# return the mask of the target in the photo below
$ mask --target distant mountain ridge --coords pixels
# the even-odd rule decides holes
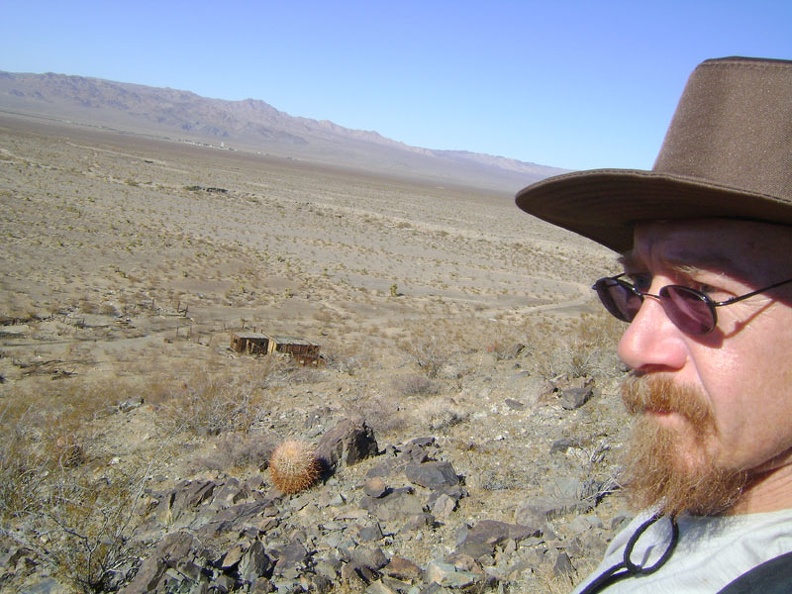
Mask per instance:
[[[289,115],[256,98],[236,101],[206,98],[191,92],[72,75],[15,73],[0,71],[0,110],[39,116],[166,138],[211,144],[231,149],[251,151],[386,174],[428,179],[440,183],[456,183],[513,192],[525,185],[567,170],[495,156],[463,151],[436,150],[410,146],[384,137],[377,132],[349,129],[330,122]]]

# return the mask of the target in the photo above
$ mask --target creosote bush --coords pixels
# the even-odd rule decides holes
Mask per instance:
[[[433,336],[428,338],[420,338],[409,341],[404,344],[404,350],[421,370],[430,378],[435,378],[449,361],[451,357],[451,353],[447,343],[437,337]]]
[[[50,470],[52,460],[47,458],[46,452],[36,447],[30,429],[24,425],[26,420],[24,416],[17,420],[9,422],[6,408],[0,414],[0,423],[4,428],[4,436],[0,443],[0,520],[4,524],[10,519],[30,511],[36,504],[38,477]]]
[[[525,328],[525,348],[520,351],[520,357],[534,373],[542,377],[551,378],[562,376],[575,377],[597,376],[602,377],[615,377],[621,374],[622,368],[617,355],[617,347],[619,338],[624,329],[624,325],[605,313],[583,315],[564,322],[556,321],[553,325],[545,322],[533,323]]]
[[[134,477],[117,473],[106,474],[98,480],[84,473],[69,473],[63,472],[49,487],[43,502],[45,506],[38,514],[40,525],[52,535],[52,539],[42,556],[85,594],[116,591],[132,567],[136,553],[128,541],[134,527],[133,521],[137,518],[136,502],[141,494],[146,475]]]
[[[213,447],[204,453],[193,457],[190,466],[191,471],[196,473],[205,470],[212,470],[226,472],[249,468],[260,468],[262,460],[268,460],[272,453],[276,444],[268,438],[256,433],[246,433],[237,432],[223,434],[212,439]]]
[[[18,392],[12,397],[5,399],[0,410],[0,424],[3,428],[3,438],[0,442],[0,522],[36,510],[40,504],[41,486],[48,483],[56,474],[68,468],[79,468],[90,458],[88,444],[92,437],[83,430],[87,422],[106,415],[109,407],[129,393],[129,387],[118,382],[102,382],[89,384],[71,381],[54,383],[49,379],[31,383],[28,390]]]
[[[0,414],[5,437],[0,444],[0,534],[35,555],[38,561],[85,593],[116,591],[133,564],[136,552],[128,542],[137,516],[135,507],[148,473],[145,469],[135,474],[123,474],[116,468],[105,466],[102,454],[97,450],[94,434],[86,427],[91,421],[104,416],[117,400],[129,394],[130,387],[121,382],[89,383],[74,381],[53,382],[35,382],[27,392],[16,394],[5,402]]]
[[[395,378],[393,384],[397,391],[402,394],[407,396],[422,395],[431,395],[438,394],[441,390],[441,385],[437,382],[423,375],[418,375],[412,374],[407,376]]]
[[[168,389],[167,395],[162,403],[162,409],[175,432],[186,431],[201,436],[211,436],[234,432],[245,432],[258,420],[258,410],[264,399],[263,383],[269,370],[267,366],[263,366],[261,377],[256,377],[242,373],[233,374],[229,373],[213,374],[209,372],[200,371],[180,385]]]

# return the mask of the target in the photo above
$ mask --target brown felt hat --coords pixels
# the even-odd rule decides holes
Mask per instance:
[[[792,225],[792,61],[732,57],[705,61],[696,68],[689,79],[652,170],[603,169],[575,172],[546,179],[521,190],[516,197],[516,204],[527,213],[589,238],[618,252],[630,250],[633,242],[633,226],[640,221],[703,218],[736,218],[774,222]]]

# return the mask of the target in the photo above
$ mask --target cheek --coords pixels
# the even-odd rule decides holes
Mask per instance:
[[[787,353],[792,352],[792,340],[752,341],[758,333],[742,336],[742,341],[736,340],[739,335],[727,339],[721,347],[710,352],[710,357],[699,357],[700,364],[697,368],[702,386],[710,399],[715,415],[721,457],[729,459],[722,461],[730,466],[745,468],[755,467],[792,446],[792,432],[789,428],[792,417],[792,372],[789,368]]]

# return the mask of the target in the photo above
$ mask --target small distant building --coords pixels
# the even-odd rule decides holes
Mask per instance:
[[[254,355],[265,355],[277,352],[289,354],[301,364],[317,364],[320,359],[320,345],[302,339],[290,337],[272,337],[256,332],[232,333],[230,348],[236,352]]]
[[[248,332],[244,333],[232,333],[231,340],[230,348],[236,352],[248,354],[268,354],[269,350],[270,338],[263,334],[255,332]]]

